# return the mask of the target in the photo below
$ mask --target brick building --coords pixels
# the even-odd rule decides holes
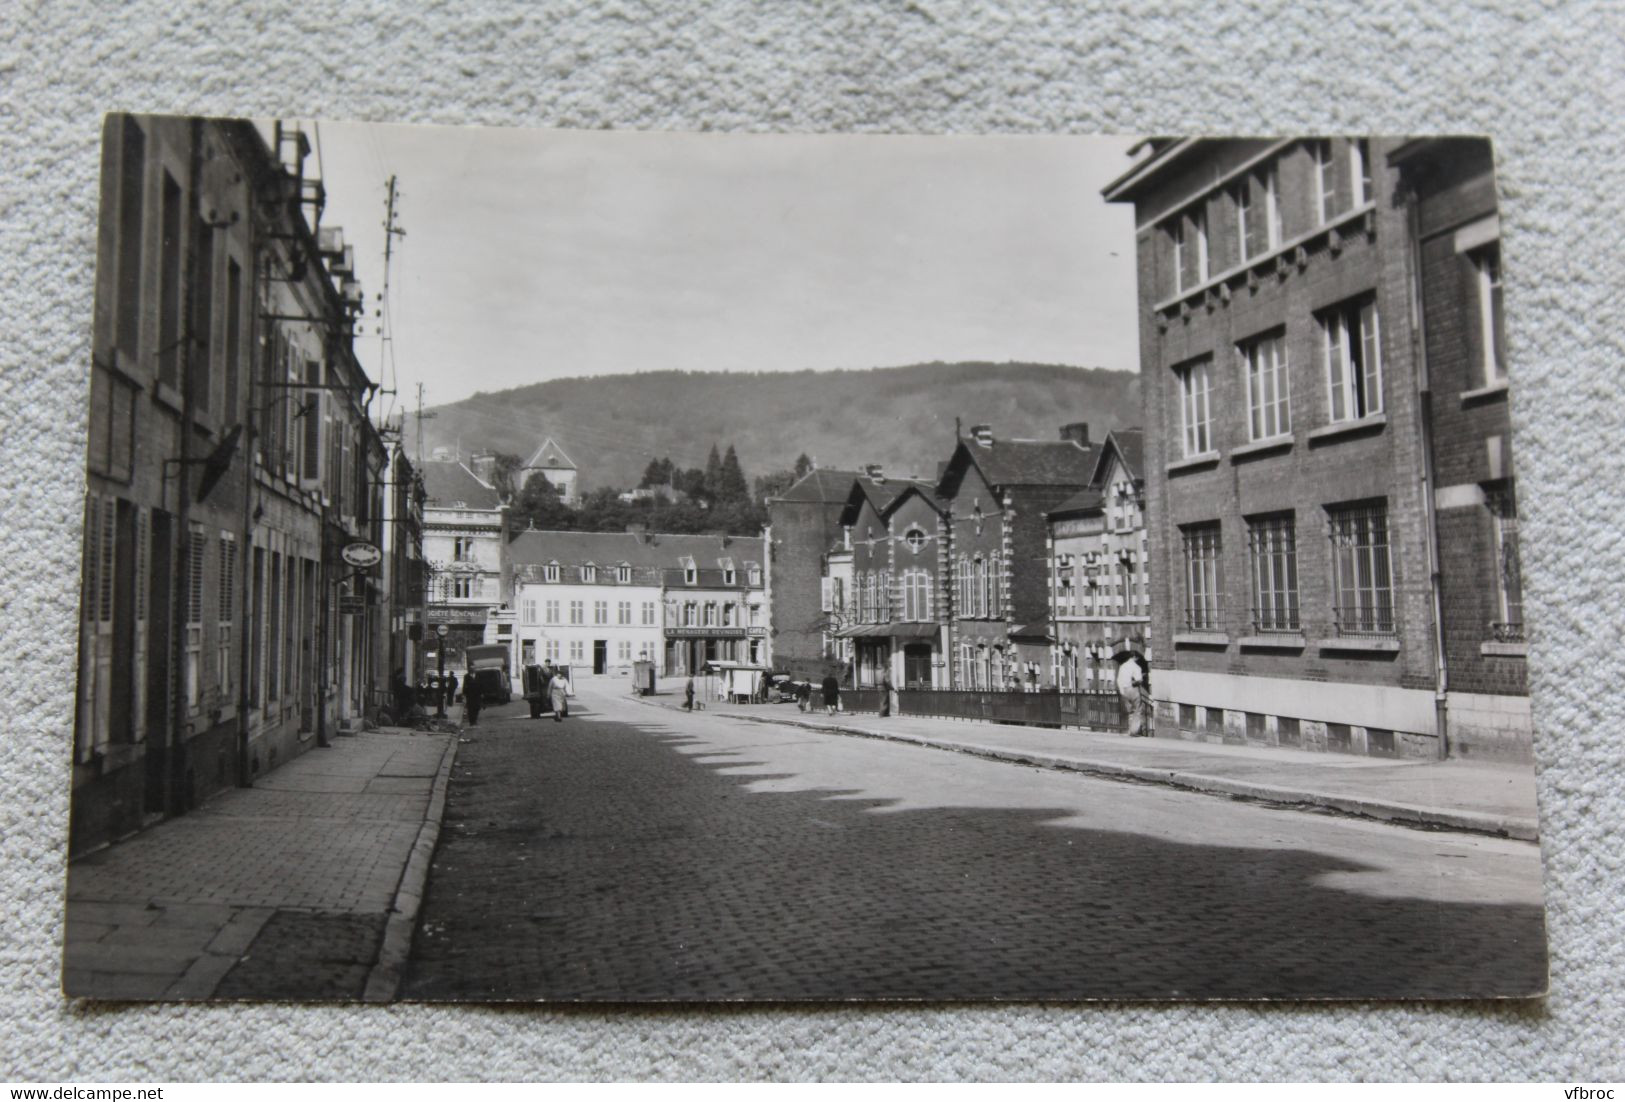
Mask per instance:
[[[772,653],[778,667],[803,678],[822,679],[832,661],[828,644],[830,626],[825,598],[826,555],[842,543],[841,518],[857,471],[815,468],[779,496],[766,501],[770,524],[767,536],[772,591],[769,616]]]
[[[938,613],[947,626],[945,646],[951,686],[960,689],[1009,689],[1037,687],[1048,671],[1048,639],[1042,635],[1029,644],[1022,639],[1049,622],[1049,528],[1046,514],[1088,485],[1096,455],[1084,423],[1063,426],[1058,441],[996,440],[989,425],[972,426],[969,437],[960,439],[934,490],[945,514],[946,541],[940,541]]]
[[[1413,326],[1413,214],[1390,156],[1402,144],[1381,139],[1156,140],[1136,165],[1105,190],[1108,200],[1135,203],[1145,428],[1145,473],[1152,583],[1153,692],[1159,733],[1385,755],[1437,756],[1446,749],[1445,653],[1439,648],[1426,374],[1417,357]]]
[[[1088,487],[1050,512],[1051,683],[1063,691],[1112,691],[1118,667],[1128,660],[1149,658],[1150,581],[1148,536],[1145,528],[1142,430],[1128,429],[1110,432],[1100,449]]]
[[[1425,395],[1439,575],[1447,732],[1452,754],[1529,759],[1532,751],[1515,498],[1501,288],[1501,260],[1493,159],[1489,143],[1481,139],[1422,139],[1402,145],[1390,154],[1411,216],[1415,286],[1421,320],[1419,386]]]
[[[352,354],[352,323],[362,304],[351,255],[334,227],[321,227],[322,188],[304,173],[310,145],[298,129],[243,121],[111,115],[105,120],[92,355],[80,649],[70,846],[74,853],[189,808],[224,786],[243,784],[358,719],[376,675],[375,646],[390,613],[368,572],[343,565],[345,547],[381,538],[379,478],[386,451],[366,412],[372,388]]]
[[[879,686],[888,674],[897,687],[930,688],[942,681],[943,630],[938,615],[941,608],[939,557],[946,536],[946,517],[929,481],[885,477],[879,467],[868,467],[854,482],[841,517],[843,553],[831,551],[829,566],[832,583],[840,572],[849,571],[850,581],[835,636],[845,642],[842,655],[850,660],[850,684],[859,687]]]

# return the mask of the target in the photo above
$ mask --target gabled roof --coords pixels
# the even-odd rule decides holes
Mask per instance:
[[[918,496],[937,513],[946,514],[946,505],[937,494],[934,483],[922,480],[903,480],[906,484],[901,491],[894,495],[881,512],[882,517],[887,519],[900,508],[903,503],[911,496]]]
[[[772,500],[786,502],[827,503],[840,503],[846,501],[854,480],[860,477],[857,471],[829,469],[814,469]]]
[[[995,440],[991,446],[984,447],[972,441],[961,438],[935,491],[940,497],[948,498],[954,495],[967,467],[974,464],[991,487],[1027,485],[1050,486],[1089,485],[1095,449],[1067,440],[1048,441],[1026,440]]]
[[[1091,476],[1091,484],[1098,485],[1104,479],[1108,453],[1115,452],[1130,478],[1137,480],[1142,477],[1143,438],[1144,432],[1140,427],[1110,431],[1102,445]]]
[[[492,485],[483,481],[461,462],[426,460],[421,465],[427,508],[464,508],[476,510],[496,510],[502,507],[501,497]]]
[[[764,560],[763,540],[759,537],[728,537],[713,535],[645,534],[625,532],[587,532],[524,530],[513,536],[508,545],[509,561],[516,566],[541,565],[551,562],[584,564],[591,561],[607,568],[624,563],[634,568],[680,569],[684,558],[692,558],[699,567],[720,569],[721,560],[732,559],[736,568],[762,564]]]
[[[1097,488],[1087,488],[1068,498],[1045,515],[1052,518],[1080,515],[1103,510],[1105,505],[1104,494]]]
[[[548,437],[523,465],[521,469],[547,468],[576,470],[576,466],[552,437]]]

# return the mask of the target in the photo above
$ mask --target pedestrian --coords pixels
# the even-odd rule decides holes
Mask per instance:
[[[548,688],[549,699],[553,710],[555,722],[561,722],[567,713],[568,706],[566,681],[561,672],[555,672],[549,681]]]
[[[463,684],[463,695],[468,727],[477,726],[478,718],[483,702],[483,691],[478,678],[471,672],[465,676]]]
[[[398,726],[404,724],[410,711],[412,690],[404,674],[397,669],[392,676],[393,718]]]
[[[446,707],[450,707],[454,705],[457,699],[458,681],[454,672],[449,671],[445,676],[445,683],[444,690]]]
[[[693,678],[691,674],[687,679],[684,692],[685,692],[684,709],[688,711],[692,711],[694,706],[695,687]]]
[[[891,717],[893,709],[893,698],[895,691],[889,672],[883,674],[881,686],[881,698],[879,704],[879,715],[883,718]]]
[[[795,685],[795,693],[799,711],[804,713],[810,710],[811,706],[812,686],[810,681],[801,681]]]
[[[823,699],[827,714],[832,716],[836,714],[839,706],[839,683],[832,671],[826,675],[821,684]]]

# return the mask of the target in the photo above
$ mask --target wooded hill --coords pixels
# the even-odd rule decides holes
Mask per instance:
[[[1055,438],[1060,424],[1086,420],[1096,441],[1109,429],[1141,424],[1138,374],[1051,364],[960,362],[829,372],[697,373],[671,371],[561,379],[470,398],[433,409],[434,419],[424,421],[425,455],[438,446],[459,447],[464,457],[485,450],[528,456],[551,435],[578,466],[580,483],[588,488],[637,486],[651,458],[668,457],[681,465],[703,467],[713,443],[733,444],[747,477],[787,468],[804,452],[823,468],[881,463],[889,474],[932,477],[953,448],[956,416],[966,426],[989,422],[996,437]],[[414,420],[406,419],[409,442]]]

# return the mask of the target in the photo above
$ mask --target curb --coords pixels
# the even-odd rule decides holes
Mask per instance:
[[[728,713],[725,717],[761,724],[779,724],[812,730],[915,745],[1010,763],[1077,773],[1128,782],[1146,783],[1203,793],[1237,798],[1284,807],[1312,806],[1348,816],[1383,821],[1419,829],[1444,829],[1529,841],[1538,841],[1538,823],[1522,817],[1493,815],[1286,788],[1194,773],[1069,758],[955,742],[901,733],[883,733],[855,727],[823,725],[779,717],[769,718]],[[640,704],[667,709],[666,705],[639,699]]]
[[[368,974],[362,998],[365,1002],[389,1002],[395,999],[409,953],[434,851],[437,844],[449,786],[449,777],[456,755],[457,735],[449,734],[431,793],[426,815],[405,865],[388,917],[377,960]]]

